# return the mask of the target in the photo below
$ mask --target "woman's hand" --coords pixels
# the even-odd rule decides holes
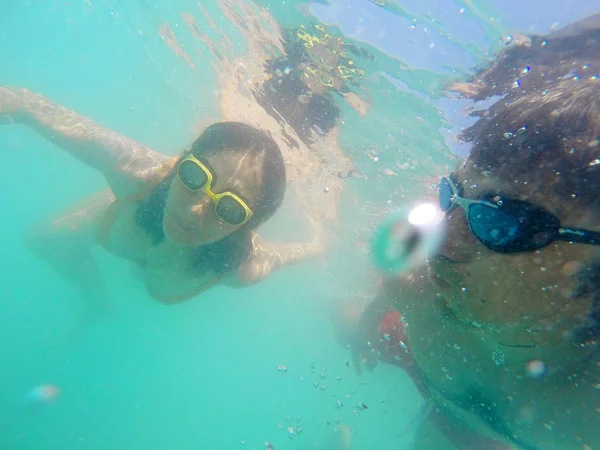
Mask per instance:
[[[23,106],[21,98],[14,89],[0,86],[0,124],[5,123],[10,123],[15,121],[11,116],[18,113],[22,110]],[[8,115],[8,121],[7,118]]]

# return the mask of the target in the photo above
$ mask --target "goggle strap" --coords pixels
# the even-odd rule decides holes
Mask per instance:
[[[593,245],[600,245],[600,232],[589,231],[573,228],[565,228],[560,228],[556,237],[557,240],[575,242]]]

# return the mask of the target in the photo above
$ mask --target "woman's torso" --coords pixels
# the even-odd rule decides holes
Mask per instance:
[[[135,262],[141,270],[143,280],[150,294],[157,299],[166,302],[175,302],[187,299],[213,286],[220,280],[214,272],[206,268],[199,268],[193,249],[182,247],[166,240],[158,243],[154,242],[152,236],[138,225],[136,218],[140,200],[138,195],[138,199],[116,199],[107,209],[99,221],[96,234],[98,243],[109,252],[115,255]]]

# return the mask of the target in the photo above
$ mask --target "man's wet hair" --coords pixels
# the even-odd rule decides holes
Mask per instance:
[[[532,36],[526,45],[516,45],[503,50],[490,68],[483,68],[471,79],[468,97],[480,100],[498,96],[498,101],[485,111],[472,113],[480,119],[462,133],[462,138],[473,143],[473,149],[466,164],[499,179],[529,183],[534,188],[550,190],[562,198],[578,202],[582,208],[595,208],[600,213],[600,68],[600,28],[578,27],[574,23],[569,33],[558,33],[547,36]]]

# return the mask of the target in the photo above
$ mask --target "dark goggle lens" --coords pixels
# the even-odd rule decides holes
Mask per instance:
[[[193,162],[194,161],[186,160],[179,165],[179,176],[183,184],[189,189],[195,191],[199,190],[205,187],[208,180],[208,176],[203,169]]]
[[[481,204],[474,204],[470,206],[468,216],[469,225],[473,233],[484,243],[496,248],[505,248],[512,242],[516,240],[519,230],[519,221],[515,216],[496,208]]]
[[[452,203],[453,191],[450,182],[447,178],[442,178],[440,182],[439,189],[439,205],[442,211],[446,212],[450,210]]]
[[[241,205],[239,201],[228,195],[226,195],[220,199],[216,206],[216,213],[222,220],[232,225],[241,225],[246,219],[247,214],[245,208]]]

